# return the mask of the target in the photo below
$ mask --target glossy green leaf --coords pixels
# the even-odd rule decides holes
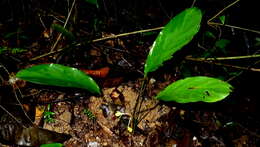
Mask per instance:
[[[202,15],[201,11],[197,8],[193,7],[195,8],[190,8],[183,11],[172,19],[164,28],[159,34],[153,44],[146,61],[144,72],[146,77],[148,73],[154,71],[160,66],[162,66],[163,62],[170,59],[175,52],[179,50],[185,45],[192,40],[193,36],[199,31],[201,19],[202,19]]]
[[[74,41],[72,40],[76,40],[76,39],[72,32],[69,31],[62,26],[58,24],[52,24],[51,27],[52,29],[59,32],[64,36],[68,38],[68,39]]]
[[[59,143],[52,143],[50,144],[44,144],[39,147],[63,147],[63,144]]]
[[[228,83],[218,79],[209,77],[201,76],[197,76],[195,77],[191,77],[176,81],[167,87],[156,96],[157,99],[165,101],[174,101],[179,103],[200,102],[198,101],[209,102],[214,102],[219,101],[225,98],[229,95],[232,90],[232,86]]]
[[[65,66],[58,64],[40,64],[42,65],[38,65],[19,71],[15,76],[21,79],[34,83],[39,84],[56,86],[67,87],[72,87],[86,89],[93,93],[97,93],[100,94],[100,90],[99,87],[94,80],[83,72],[75,68]]]

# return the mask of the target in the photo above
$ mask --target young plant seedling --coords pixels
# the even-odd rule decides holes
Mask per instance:
[[[129,117],[130,118],[128,122],[127,128],[128,132],[132,133],[133,132],[133,128],[129,126],[131,125],[131,120],[132,119],[131,115],[127,113],[123,113],[119,111],[118,110],[115,114],[115,116],[119,118],[120,120],[123,115],[124,117],[124,115]]]
[[[96,116],[88,109],[84,109],[83,112],[86,116],[88,116],[89,119],[94,121],[95,119],[96,121]]]
[[[50,104],[48,104],[47,109],[48,110],[44,111],[43,116],[45,122],[50,123],[54,123],[55,121],[54,117],[55,113],[50,110]]]
[[[171,20],[158,35],[151,48],[146,61],[144,71],[144,78],[141,91],[138,96],[133,116],[134,116],[134,123],[138,122],[138,116],[135,115],[136,111],[140,112],[139,111],[143,101],[142,95],[145,88],[145,81],[149,81],[148,76],[149,73],[157,70],[166,61],[172,58],[172,55],[179,50],[184,46],[190,42],[194,36],[199,31],[202,14],[199,8],[193,7],[185,10],[180,13]],[[203,76],[197,76],[193,77],[189,77],[175,82],[171,84],[159,93],[155,98],[164,101],[174,101],[180,103],[201,102],[216,102],[221,100],[225,98],[230,94],[232,86],[228,83],[215,78]]]
[[[145,75],[144,78],[146,78],[149,73],[158,69],[162,65],[164,61],[169,60],[175,52],[179,50],[185,45],[191,41],[193,37],[199,30],[202,17],[202,13],[199,9],[194,7],[185,10],[173,18],[164,28],[159,34],[154,43],[151,49],[147,58],[144,71]],[[193,77],[189,77],[185,79],[177,81],[171,84],[158,94],[155,98],[166,101],[175,101],[180,103],[199,102],[197,101],[210,102],[215,102],[223,99],[228,96],[231,91],[232,86],[228,83],[215,78],[203,76],[197,76]]]

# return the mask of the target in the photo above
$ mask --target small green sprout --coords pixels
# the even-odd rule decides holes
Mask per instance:
[[[96,116],[88,109],[84,109],[83,112],[86,116],[89,116],[87,117],[91,120],[95,120],[96,118]]]
[[[48,123],[54,123],[55,121],[53,117],[54,117],[55,113],[51,111],[50,110],[50,104],[48,104],[47,109],[48,110],[43,113],[44,121]]]

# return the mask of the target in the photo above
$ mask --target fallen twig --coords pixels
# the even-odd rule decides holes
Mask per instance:
[[[189,56],[188,56],[184,59],[191,61],[202,62],[216,65],[221,66],[229,67],[243,70],[248,70],[256,72],[260,72],[260,69],[256,68],[246,67],[239,66],[227,64],[215,62],[212,62],[215,60],[207,60],[205,57],[203,61],[203,58],[193,58]],[[224,58],[223,56],[222,58]],[[215,61],[217,61],[216,59]]]
[[[211,21],[213,20],[219,16],[221,14],[227,9],[234,5],[241,0],[237,0],[233,2],[221,10],[207,21],[207,24],[211,26],[215,25],[216,26],[222,26],[231,28],[238,29],[251,32],[255,33],[260,34],[260,31],[249,29],[236,26],[225,24],[213,22]]]
[[[212,61],[225,60],[234,60],[243,59],[256,58],[260,58],[260,54],[252,54],[254,55],[239,56],[222,57],[210,58],[192,58],[191,56],[186,56],[185,59],[189,60],[189,59],[193,60],[197,59],[195,60],[199,61],[197,60],[206,61],[204,60],[208,61]]]
[[[85,43],[86,42],[93,43],[106,40],[113,39],[126,36],[142,33],[154,31],[163,29],[163,27],[157,27],[155,28],[142,30],[136,31],[125,33],[120,34],[116,35],[112,35],[107,37],[104,37],[96,39],[89,41],[88,40],[86,41],[87,40],[81,41]],[[49,52],[35,57],[31,59],[30,60],[30,61],[34,61],[44,57],[49,56],[56,53],[63,51],[63,50],[67,48],[60,48],[62,49],[54,50],[56,51],[52,50]],[[74,45],[76,46],[80,46],[84,43],[78,43],[76,44]]]
[[[72,4],[71,8],[69,12],[65,22],[63,26],[64,30],[65,29],[67,24],[70,17],[75,4],[75,1],[77,0],[74,0]],[[61,38],[62,34],[63,33],[59,33],[58,37],[57,38],[50,51],[51,52],[53,52]]]

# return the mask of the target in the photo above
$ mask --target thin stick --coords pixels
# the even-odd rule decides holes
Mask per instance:
[[[244,73],[245,70],[240,71],[238,74],[237,74],[232,77],[231,77],[225,82],[228,82],[235,79],[237,77]],[[249,69],[253,66],[259,63],[260,61],[260,60],[256,61],[255,63],[248,66],[246,67]]]
[[[244,28],[236,26],[225,24],[218,23],[214,22],[208,22],[209,25],[214,25],[226,27],[237,29],[246,31],[255,33],[260,34],[260,31],[255,30],[251,29]]]
[[[77,0],[74,0],[72,4],[71,8],[69,12],[65,22],[63,26],[64,30],[66,28],[68,21],[70,17],[75,4],[75,1]],[[61,38],[62,34],[63,33],[59,33],[59,34],[53,46],[52,47],[50,52],[53,52]]]
[[[212,25],[221,26],[237,29],[247,31],[255,33],[260,34],[260,31],[249,29],[236,26],[225,24],[213,22],[211,21],[217,18],[217,17],[227,9],[234,5],[241,0],[237,0],[227,6],[221,10],[211,18],[207,21],[207,24],[211,26]]]
[[[145,77],[143,82],[142,85],[141,89],[140,96],[141,101],[139,102],[138,100],[137,103],[139,103],[139,108],[137,110],[137,114],[138,112],[137,116],[137,120],[139,121],[139,117],[140,117],[139,113],[141,110],[142,104],[144,100],[144,95],[143,97],[144,93],[144,92],[146,88],[146,81],[148,80],[147,77]]]
[[[25,127],[20,121],[15,118],[15,116],[14,116],[6,109],[0,104],[0,108],[4,111],[12,118],[19,124],[23,127]]]
[[[143,119],[154,109],[159,105],[159,102],[158,102],[154,106],[150,108],[145,110],[146,110],[140,111],[140,113],[145,113],[145,114],[140,117],[140,119],[139,119],[137,124],[140,123],[142,119]],[[147,112],[146,112],[147,111]],[[145,112],[146,112],[146,113]]]
[[[226,60],[234,60],[243,59],[258,58],[260,57],[260,54],[257,54],[253,55],[239,56],[222,57],[210,58],[193,58],[190,56],[186,56],[185,59],[189,60],[189,59],[193,60],[197,60],[198,62],[198,60],[205,61],[211,61]]]
[[[33,122],[28,115],[23,106],[18,97],[16,92],[15,91],[13,87],[13,92],[17,101],[25,115],[29,121],[33,124],[35,124]],[[2,67],[8,75],[9,77],[10,75],[10,73],[9,72],[4,65],[0,64],[0,67]],[[18,90],[21,96],[23,97],[23,96],[19,88],[18,89]],[[17,84],[16,87],[18,87]],[[11,86],[13,86],[12,84]]]
[[[16,99],[21,108],[25,115],[32,125],[34,125],[33,121],[31,119],[28,115],[23,106],[18,97],[16,92],[15,91],[13,87],[13,91]],[[18,89],[19,93],[21,96],[22,98],[23,96],[19,88]],[[16,86],[18,87],[17,84]]]
[[[144,91],[146,87],[146,83],[148,79],[146,78],[148,77],[145,77],[142,82],[141,87],[141,89],[139,91],[138,96],[136,100],[136,102],[134,107],[133,116],[132,114],[133,118],[133,127],[131,127],[135,129],[133,130],[135,130],[136,125],[139,123],[139,113],[141,108],[142,102],[143,104],[144,96],[143,98]],[[137,121],[137,124],[136,123]]]
[[[62,52],[60,51],[64,50],[64,48],[60,49],[59,49],[55,51],[51,51],[47,53],[40,55],[30,59],[30,61],[34,61],[44,57],[49,56],[55,53]]]
[[[256,137],[259,138],[260,138],[260,135],[255,132],[252,131],[245,127],[241,124],[237,122],[235,122],[236,124],[247,132],[251,135]]]
[[[194,6],[196,2],[196,0],[193,0],[191,7],[195,7]]]
[[[163,27],[156,27],[156,28],[141,30],[136,31],[125,33],[124,33],[116,35],[112,35],[110,36],[97,39],[91,41],[92,43],[106,40],[111,39],[119,38],[120,37],[132,35],[142,33],[154,31],[163,29]]]
[[[244,67],[233,65],[220,63],[212,62],[213,61],[201,60],[202,59],[196,60],[198,59],[194,58],[188,57],[190,58],[184,58],[187,60],[199,62],[202,62],[216,65],[220,66],[224,66],[243,70],[248,70],[256,72],[260,72],[260,69],[256,68],[252,68]]]
[[[163,29],[163,27],[157,27],[155,28],[142,30],[131,32],[115,35],[101,38],[100,38],[93,40],[90,41],[90,43],[93,43],[106,40],[113,39],[126,36],[132,35],[136,34],[141,33],[149,32]],[[67,48],[62,48],[60,49],[59,49],[55,51],[51,51],[47,53],[37,56],[31,59],[30,60],[30,61],[34,61],[44,57],[49,56],[56,53],[63,51],[63,50]],[[75,44],[75,46],[79,46],[83,44],[81,43],[77,43],[79,44]],[[87,42],[85,41],[87,40],[83,41],[83,42]]]
[[[234,2],[230,4],[226,7],[221,10],[211,18],[207,21],[208,24],[214,19],[217,17],[227,9],[235,4],[241,0],[237,0],[235,1]]]

